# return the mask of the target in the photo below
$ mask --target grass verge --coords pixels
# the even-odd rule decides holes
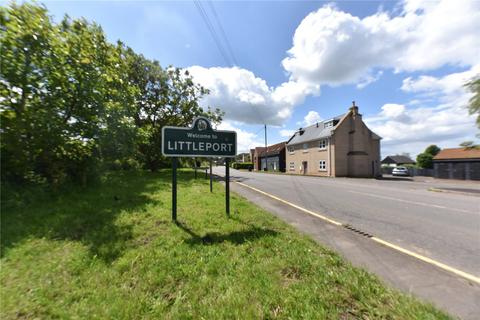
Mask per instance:
[[[447,315],[411,297],[387,288],[375,277],[360,269],[354,268],[336,254],[322,247],[264,211],[236,195],[231,200],[233,216],[229,220],[224,213],[224,189],[216,182],[213,195],[208,192],[208,180],[200,178],[194,181],[192,171],[181,171],[179,175],[178,216],[180,223],[176,225],[170,222],[170,173],[166,171],[157,174],[143,173],[114,174],[107,176],[99,186],[83,191],[74,191],[51,197],[44,196],[27,203],[2,198],[1,225],[1,318],[101,318],[128,319],[149,318],[172,319],[217,319],[222,318],[253,319],[265,318],[350,319],[447,319]]]

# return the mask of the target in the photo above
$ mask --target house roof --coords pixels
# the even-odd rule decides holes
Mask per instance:
[[[334,130],[337,126],[341,119],[349,113],[347,113],[335,117],[312,125],[304,128],[301,128],[295,132],[295,133],[287,142],[288,145],[293,145],[316,140],[332,136]],[[325,127],[325,123],[329,122],[336,120],[337,122],[336,126]],[[382,138],[369,129],[372,135],[372,139],[380,139]],[[301,135],[301,130],[303,132]]]
[[[415,164],[415,161],[414,161],[407,156],[401,155],[394,155],[392,156],[388,156],[384,158],[381,162],[382,163],[389,164],[393,163],[398,164]]]
[[[266,150],[265,152],[265,147],[256,147],[255,149],[258,154],[259,157],[261,157],[279,154],[285,147],[286,142],[285,141],[273,145],[267,146]]]
[[[433,159],[435,160],[466,159],[480,159],[480,149],[476,148],[450,148],[448,149],[444,149],[439,152]]]
[[[300,128],[287,142],[287,144],[292,145],[319,139],[327,137],[330,137],[335,126],[325,127],[325,123],[329,122],[333,120],[340,120],[345,114],[332,118],[312,125],[304,128]],[[301,135],[301,130],[303,132]]]

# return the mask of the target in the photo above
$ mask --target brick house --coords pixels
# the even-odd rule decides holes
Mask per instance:
[[[286,164],[286,173],[338,177],[346,176],[353,177],[375,177],[381,175],[380,162],[380,137],[370,130],[363,121],[357,107],[354,102],[347,113],[305,128],[301,128],[287,141]]]
[[[451,148],[442,150],[433,158],[434,170],[434,178],[456,179],[475,180],[480,180],[480,149],[474,148]]]
[[[281,142],[264,148],[266,147],[258,147],[250,150],[250,156],[252,160],[255,171],[262,170],[274,171],[278,171],[285,172],[285,156],[286,142]]]

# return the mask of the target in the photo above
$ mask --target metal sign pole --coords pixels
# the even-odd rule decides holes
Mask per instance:
[[[228,158],[227,157],[225,161],[226,165],[225,179],[226,195],[226,212],[228,217],[230,217],[230,199],[229,194],[230,196],[229,184],[230,180],[229,173],[229,165],[230,159]]]
[[[194,176],[194,178],[197,179],[197,166],[196,159],[194,156],[194,173],[195,171]]]
[[[211,157],[209,162],[210,176],[210,192],[213,192],[213,187],[212,182],[213,184],[212,179],[213,181],[212,174],[212,161]]]
[[[177,222],[177,157],[173,157],[172,160],[172,220],[173,222]]]

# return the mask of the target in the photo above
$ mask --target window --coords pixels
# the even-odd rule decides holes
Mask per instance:
[[[294,162],[290,162],[289,165],[289,169],[290,171],[294,171],[295,170],[295,166]]]
[[[327,140],[325,139],[323,139],[319,141],[319,148],[322,149],[326,149],[327,147]]]
[[[333,121],[328,121],[330,122],[326,122],[324,125],[325,128],[330,127],[334,126],[333,125]]]
[[[295,149],[293,146],[288,146],[287,148],[289,153],[294,153]]]
[[[308,152],[308,143],[304,143],[303,146],[303,152]]]
[[[319,163],[319,171],[326,171],[327,169],[326,165],[326,161],[324,160],[320,160]]]

